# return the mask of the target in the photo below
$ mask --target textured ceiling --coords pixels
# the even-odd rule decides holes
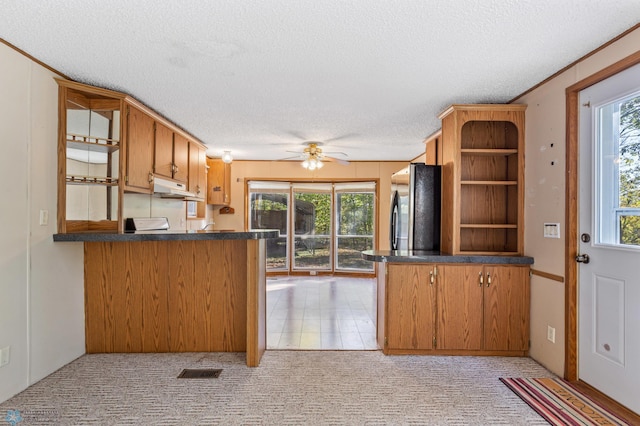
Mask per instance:
[[[324,151],[341,151],[351,160],[410,160],[424,151],[422,140],[440,127],[436,115],[451,103],[506,102],[639,22],[640,0],[404,0],[209,0],[124,1],[72,0],[26,1],[0,0],[0,37],[70,77],[83,82],[126,92],[164,115],[206,143],[214,156],[231,149],[235,159],[280,159],[302,150],[304,140],[327,141]]]

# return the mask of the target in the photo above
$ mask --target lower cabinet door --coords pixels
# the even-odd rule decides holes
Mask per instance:
[[[520,350],[524,351],[528,350],[529,323],[529,268],[520,266],[485,266],[484,301],[484,335],[483,350]]]
[[[446,350],[482,350],[483,322],[483,265],[457,265],[447,264],[438,266],[438,283],[439,287],[438,296],[437,345],[437,349]]]
[[[386,325],[386,331],[387,349],[432,349],[434,338],[436,281],[434,275],[436,265],[426,264],[409,265],[410,264],[388,264],[388,277],[386,293],[387,302]]]

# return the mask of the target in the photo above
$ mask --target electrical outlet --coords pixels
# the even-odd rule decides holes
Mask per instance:
[[[550,342],[555,343],[555,328],[548,325],[547,338]]]
[[[310,275],[312,276],[316,276],[317,275],[317,271],[310,271]]]
[[[7,346],[7,347],[0,349],[0,367],[2,367],[6,365],[10,362],[10,346]]]

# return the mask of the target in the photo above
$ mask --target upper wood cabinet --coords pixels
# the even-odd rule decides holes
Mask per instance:
[[[136,100],[122,93],[56,78],[59,88],[58,164],[58,233],[87,232],[124,232],[123,205],[124,194],[128,192],[152,194],[154,174],[186,183],[189,179],[190,167],[189,152],[191,144],[199,149],[198,165],[193,166],[194,186],[201,188],[200,198],[204,201],[206,196],[205,159],[205,145]]]
[[[195,194],[197,198],[205,200],[207,192],[207,167],[208,169],[206,154],[206,150],[201,145],[194,143],[188,143],[189,171],[189,183],[188,188],[189,192]]]
[[[214,205],[223,205],[228,206],[230,202],[231,165],[222,161],[221,159],[212,159],[208,158],[207,163],[209,167],[207,177],[207,203]]]
[[[188,178],[188,164],[189,166],[188,151],[189,143],[188,139],[181,135],[173,132],[173,130],[161,123],[155,122],[155,141],[154,164],[154,174],[182,182],[187,182]]]
[[[126,119],[127,137],[126,163],[125,182],[124,189],[128,191],[144,193],[152,193],[153,189],[153,166],[154,138],[154,119],[139,109],[127,104],[127,115]]]
[[[180,134],[174,132],[173,151],[173,179],[183,182],[187,182],[189,177],[189,147],[190,143],[188,139]],[[204,169],[204,164],[202,168]]]
[[[454,105],[441,114],[442,126],[441,142],[442,148],[442,211],[448,213],[442,215],[442,230],[441,251],[451,254],[490,254],[523,255],[524,159],[525,105],[491,105]]]

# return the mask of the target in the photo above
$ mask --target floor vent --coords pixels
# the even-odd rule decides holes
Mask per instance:
[[[205,379],[218,378],[223,370],[221,369],[184,369],[177,378],[196,379]]]

